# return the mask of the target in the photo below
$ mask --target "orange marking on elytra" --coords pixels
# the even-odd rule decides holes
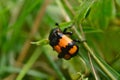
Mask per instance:
[[[65,35],[64,34],[60,40],[59,39],[59,44],[60,46],[65,48],[68,44],[69,43],[73,42],[72,41],[72,39],[71,39]]]
[[[59,53],[61,52],[61,50],[60,46],[56,45],[55,47],[54,45],[54,49]]]
[[[74,54],[77,50],[77,47],[75,46],[73,46],[69,51],[70,54]]]

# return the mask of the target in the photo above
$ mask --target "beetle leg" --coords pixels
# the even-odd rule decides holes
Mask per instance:
[[[68,29],[72,27],[68,27],[64,29],[63,34],[65,34],[72,35],[74,33],[70,32],[67,32]]]
[[[73,40],[74,41],[80,43],[86,42],[86,40],[81,40],[81,41],[77,39]]]
[[[68,29],[72,27],[71,26],[66,28],[65,28],[63,32],[63,33],[67,32]]]
[[[63,34],[72,35],[74,33],[70,32],[63,32]]]
[[[73,35],[72,34],[74,33],[70,32],[67,32],[68,29],[72,27],[72,25],[64,29],[63,34]],[[58,23],[54,24],[59,27],[59,24]]]
[[[80,43],[81,41],[77,39],[76,39],[72,41]]]

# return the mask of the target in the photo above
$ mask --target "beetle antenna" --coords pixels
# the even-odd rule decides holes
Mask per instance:
[[[54,24],[59,28],[60,28],[59,24],[57,23]]]
[[[57,26],[59,26],[59,24],[57,23],[54,24]]]

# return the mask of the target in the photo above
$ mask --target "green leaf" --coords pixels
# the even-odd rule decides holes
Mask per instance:
[[[120,7],[120,0],[116,0],[116,2]]]
[[[41,53],[39,48],[37,48],[35,52],[33,54],[28,61],[24,66],[20,73],[17,77],[16,80],[22,80],[22,79],[32,66],[37,59],[40,55]]]
[[[100,29],[98,29],[91,27],[83,27],[84,32],[87,33],[95,33],[104,32]]]
[[[55,63],[50,56],[50,55],[47,54],[50,53],[48,49],[47,50],[48,47],[47,46],[43,46],[42,49],[44,53],[44,54],[48,60],[49,62],[49,63],[54,70],[58,76],[60,80],[65,80],[65,78],[62,73],[58,67]]]
[[[89,10],[93,4],[94,2],[94,0],[91,0],[87,1],[87,0],[83,2],[78,8],[78,12],[76,16],[75,15],[75,19],[79,22],[81,22],[86,16],[89,11]]]
[[[49,76],[47,74],[37,71],[33,70],[29,70],[27,73],[27,74],[32,76],[37,77],[44,79],[47,79]],[[6,72],[13,73],[18,73],[22,70],[19,68],[13,67],[7,66],[9,67],[5,67],[2,69]]]
[[[96,2],[93,6],[90,13],[89,18],[93,26],[94,26],[98,27],[102,29],[106,29],[108,27],[109,21],[113,18],[114,18],[116,13],[114,12],[116,11],[115,8],[114,1],[112,0],[100,0]]]
[[[11,39],[8,41],[4,43],[3,48],[4,52],[6,52],[12,48],[15,48],[16,45],[13,43],[18,43],[20,39],[19,40],[20,36],[19,35],[21,34],[22,30],[21,30],[23,26],[22,26],[26,18],[30,13],[31,12],[37,7],[35,6],[38,6],[39,5],[41,1],[40,0],[32,1],[31,2],[28,0],[27,0],[23,3],[27,3],[23,6],[25,7],[22,9],[20,14],[16,21],[8,30],[8,31],[11,30],[11,36],[10,34]],[[12,37],[13,36],[15,37]]]
[[[73,25],[73,21],[69,21],[71,22],[66,22],[59,24],[60,28],[63,30],[65,28],[69,27]]]

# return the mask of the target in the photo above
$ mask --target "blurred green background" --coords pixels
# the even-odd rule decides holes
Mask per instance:
[[[0,0],[0,80],[96,80],[94,79],[101,80],[111,80],[115,78],[116,80],[120,80],[120,24],[120,0]],[[48,37],[50,32],[55,26],[56,22],[60,24],[62,29],[69,26],[73,22],[69,22],[72,21],[76,23],[75,26],[81,36],[82,32],[78,29],[78,25],[81,25],[87,43],[99,61],[101,61],[105,68],[108,68],[108,71],[105,71],[96,60],[91,56],[91,62],[88,53],[83,44],[78,44],[80,48],[78,53],[79,55],[69,60],[59,59],[57,57],[58,53],[54,51],[48,43]],[[78,38],[77,33],[72,36],[74,38]],[[31,44],[31,42],[36,42],[40,45]],[[113,78],[111,77],[113,74]]]

